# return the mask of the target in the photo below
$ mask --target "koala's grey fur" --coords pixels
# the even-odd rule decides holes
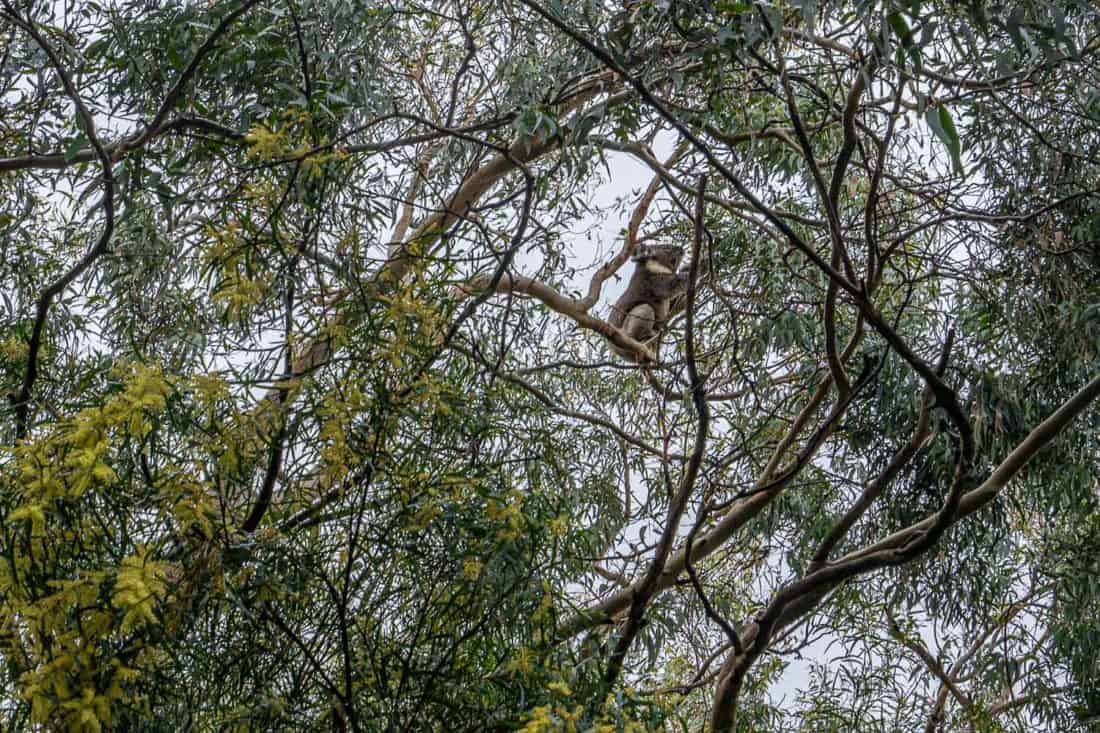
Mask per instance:
[[[626,290],[613,306],[608,320],[610,324],[650,348],[655,344],[670,315],[673,301],[685,293],[689,274],[677,270],[684,253],[681,247],[674,245],[653,245],[640,248],[632,258],[636,265]],[[620,357],[633,361],[637,361],[637,355],[611,344],[611,349]]]

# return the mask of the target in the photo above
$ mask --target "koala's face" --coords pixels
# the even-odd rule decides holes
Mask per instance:
[[[635,259],[642,263],[646,269],[655,272],[666,271],[670,274],[675,273],[683,256],[683,249],[674,245],[656,245],[648,248],[644,251],[639,253]]]
[[[647,265],[650,261],[658,263],[665,270],[674,273],[679,266],[684,254],[683,250],[672,245],[663,245],[663,247],[652,247],[647,254]]]

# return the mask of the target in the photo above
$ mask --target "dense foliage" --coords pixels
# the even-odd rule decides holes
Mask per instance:
[[[379,730],[1100,731],[1100,410],[1100,8],[1082,0],[1055,2],[598,0],[214,0],[0,0],[0,609],[0,724],[6,730]],[[641,246],[680,244],[692,266],[660,343],[639,343],[606,321]]]

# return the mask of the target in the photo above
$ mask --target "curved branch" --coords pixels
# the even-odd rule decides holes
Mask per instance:
[[[694,312],[697,278],[704,225],[703,219],[706,176],[700,178],[696,201],[693,248],[687,290],[686,358],[693,402],[696,413],[696,430],[694,447],[676,494],[671,498],[663,532],[648,568],[640,582],[631,587],[631,603],[623,629],[604,676],[604,683],[609,686],[616,680],[621,670],[623,661],[641,627],[646,606],[656,592],[658,583],[674,544],[677,532],[698,478],[709,434],[710,412],[705,396],[705,379],[699,375],[695,357]]]
[[[261,0],[245,0],[238,8],[226,15],[196,51],[188,64],[166,94],[160,106],[146,127],[146,131],[138,135],[132,143],[132,147],[140,147],[159,131],[169,113],[176,105],[180,99],[186,86],[196,74],[199,66],[206,56],[234,22],[252,7],[258,4]]]
[[[810,564],[811,570],[824,565],[835,547],[899,473],[912,459],[931,436],[930,419],[932,404],[932,393],[927,384],[922,394],[920,410],[915,428],[908,443],[896,452],[884,471],[867,484],[862,494],[843,516],[829,531],[812,558]],[[949,336],[937,368],[937,373],[942,375],[947,365],[953,339]]]
[[[591,279],[587,295],[577,303],[587,310],[591,308],[599,299],[603,283],[613,274],[618,271],[634,252],[637,246],[638,232],[661,185],[663,171],[657,173],[653,178],[637,204],[627,226],[626,236],[622,247],[616,256],[600,267]],[[662,169],[667,170],[677,163],[686,153],[689,147],[686,142],[681,142],[665,162]]]
[[[15,436],[17,440],[25,439],[28,429],[30,400],[38,372],[38,359],[50,308],[54,299],[85,271],[107,250],[115,226],[114,209],[115,183],[112,168],[112,162],[97,135],[93,117],[80,96],[71,75],[61,62],[59,56],[30,19],[21,18],[8,0],[3,0],[3,6],[12,21],[34,39],[50,60],[76,110],[84,131],[102,166],[103,203],[105,218],[103,230],[95,244],[75,265],[43,290],[36,303],[35,319],[28,345],[27,363],[19,392],[9,396],[15,412]]]
[[[712,730],[730,731],[735,721],[738,698],[745,674],[767,647],[775,631],[814,609],[827,592],[846,580],[882,567],[904,564],[929,549],[942,534],[942,518],[951,501],[949,497],[943,508],[924,520],[891,535],[872,546],[853,553],[782,588],[745,634],[747,646],[743,654],[731,656],[723,666],[711,716]],[[1091,380],[1049,417],[1038,425],[997,467],[979,487],[960,496],[946,526],[956,523],[992,500],[1037,452],[1049,444],[1100,395],[1100,374]],[[957,475],[950,494],[960,493],[961,478]]]
[[[568,317],[583,328],[593,331],[603,336],[613,344],[635,355],[640,363],[657,363],[657,358],[649,348],[608,323],[589,314],[581,301],[563,295],[548,285],[531,277],[506,275],[499,279],[494,288],[495,292],[505,294],[520,294],[530,296],[541,302],[552,310]],[[491,286],[487,275],[479,275],[456,288],[457,294],[464,295],[472,295],[483,292]]]
[[[58,170],[93,161],[98,159],[98,152],[92,148],[80,150],[73,154],[59,152],[39,154],[32,154],[8,158],[0,158],[0,172],[30,169]],[[154,133],[146,136],[146,143],[157,137],[170,132],[190,130],[209,133],[235,141],[243,140],[244,134],[214,121],[192,115],[180,115],[166,122]],[[130,137],[111,144],[104,144],[103,148],[113,163],[123,159],[126,155],[139,147],[135,142],[136,138]]]
[[[217,42],[240,16],[259,3],[261,0],[246,0],[238,8],[227,15],[211,33],[196,52],[167,93],[150,121],[144,125],[144,130],[109,146],[104,146],[92,140],[92,151],[79,151],[73,155],[58,153],[31,155],[0,159],[0,171],[34,168],[43,169],[60,169],[106,156],[111,162],[117,162],[130,152],[140,148],[156,137],[168,131],[189,127],[219,134],[232,139],[242,139],[243,135],[211,121],[186,115],[168,122],[167,117],[179,101],[186,86],[196,74],[201,63]],[[17,24],[26,29],[26,24],[20,20],[6,0],[4,5]],[[70,98],[76,93],[70,79],[65,85]],[[51,49],[48,53],[55,68],[59,68],[55,53]],[[33,33],[40,45],[46,42]],[[88,114],[86,109],[81,114],[82,119]]]
[[[860,294],[859,288],[833,267],[790,227],[784,219],[752,192],[730,168],[650,90],[649,86],[626,69],[606,51],[532,0],[518,0],[524,5],[548,22],[594,56],[608,68],[612,69],[632,87],[646,104],[652,108],[700,153],[715,170],[758,212],[782,233],[789,243],[846,291],[855,297]]]

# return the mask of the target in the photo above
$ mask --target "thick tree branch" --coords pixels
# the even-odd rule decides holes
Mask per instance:
[[[608,323],[589,314],[582,301],[563,295],[548,285],[531,277],[504,275],[496,284],[494,291],[503,294],[522,294],[536,299],[554,311],[570,318],[581,327],[599,334],[615,345],[636,355],[640,363],[657,363],[657,358],[649,348]],[[472,295],[484,292],[490,288],[488,275],[480,275],[457,287],[456,291],[461,294]]]
[[[767,646],[776,630],[793,621],[787,606],[798,605],[799,616],[813,609],[828,590],[853,577],[884,567],[908,562],[931,547],[946,527],[959,521],[991,501],[1034,455],[1053,440],[1100,395],[1100,376],[1097,376],[1032,431],[1001,463],[980,486],[953,502],[949,496],[960,492],[958,473],[942,509],[920,522],[893,534],[870,547],[853,553],[786,586],[776,593],[768,607],[745,634],[746,648],[743,654],[731,656],[722,667],[711,717],[712,728],[716,733],[730,730],[735,722],[737,702],[745,674]],[[946,526],[942,523],[945,511],[954,504]]]
[[[623,629],[604,676],[605,685],[610,685],[618,678],[624,659],[640,628],[646,607],[657,590],[657,585],[675,541],[676,535],[699,476],[709,434],[710,412],[705,393],[705,379],[700,376],[695,356],[694,314],[697,272],[699,267],[704,225],[703,219],[706,176],[700,178],[696,202],[693,248],[687,292],[687,317],[686,356],[693,403],[696,413],[696,427],[693,451],[681,479],[677,492],[671,499],[663,531],[647,570],[640,582],[631,587],[632,599]]]

